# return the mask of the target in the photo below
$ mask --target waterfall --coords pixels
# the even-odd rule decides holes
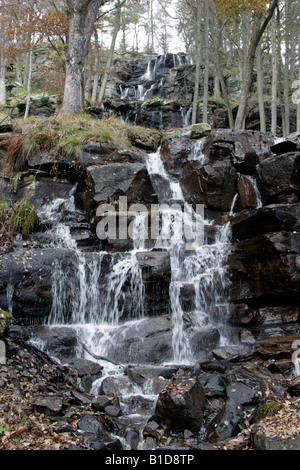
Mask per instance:
[[[166,226],[162,225],[161,233],[156,242],[156,247],[167,249],[170,255],[172,276],[170,287],[170,293],[173,327],[173,344],[174,361],[179,363],[192,361],[193,357],[188,338],[184,329],[184,313],[180,300],[180,289],[188,284],[195,287],[195,298],[196,324],[201,327],[216,316],[216,309],[219,313],[217,321],[224,316],[228,308],[228,304],[223,297],[227,282],[226,270],[224,264],[230,238],[230,223],[221,226],[217,232],[215,240],[213,244],[198,243],[193,245],[193,249],[186,251],[186,246],[181,232],[182,224],[190,223],[193,210],[189,207],[184,199],[179,183],[173,181],[166,171],[162,162],[159,149],[156,153],[149,156],[147,162],[148,171],[153,180],[159,176],[165,180],[165,185],[169,185],[171,197],[169,202],[176,201],[178,208],[173,204],[161,207],[163,214],[163,220],[167,219]],[[203,162],[204,158],[202,151],[203,142],[199,142],[191,158]],[[198,218],[203,230],[205,225],[211,225],[210,221],[205,220],[202,213]],[[188,209],[183,213],[189,217],[183,217],[182,208]]]
[[[253,186],[255,192],[256,200],[256,208],[258,208],[262,207],[262,202],[260,193],[258,188],[256,179],[253,177],[249,175],[247,175],[248,180],[249,179]]]

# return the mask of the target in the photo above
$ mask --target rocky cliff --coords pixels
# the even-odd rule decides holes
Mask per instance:
[[[272,135],[253,131],[211,130],[206,126],[199,128],[188,128],[166,133],[161,140],[159,151],[164,170],[151,172],[148,162],[153,153],[140,148],[124,152],[90,142],[84,147],[80,165],[75,168],[72,161],[53,161],[51,155],[37,152],[26,159],[18,177],[18,188],[7,175],[2,178],[2,193],[12,202],[26,195],[39,214],[40,224],[33,234],[23,239],[19,234],[8,248],[1,247],[0,307],[11,314],[10,337],[15,340],[31,340],[64,362],[73,363],[77,354],[95,360],[100,350],[90,348],[105,341],[105,351],[100,352],[111,362],[130,365],[126,376],[114,382],[104,379],[98,391],[100,395],[117,396],[124,387],[132,390],[132,383],[144,385],[150,376],[163,376],[166,381],[179,367],[156,369],[177,357],[186,362],[188,372],[174,376],[171,382],[157,383],[156,391],[162,390],[153,418],[144,429],[144,436],[154,440],[160,435],[159,426],[179,432],[197,433],[203,421],[206,429],[206,438],[213,442],[235,436],[250,404],[252,408],[268,397],[268,383],[274,380],[271,396],[282,398],[294,373],[293,346],[299,336],[299,216],[300,172],[299,134],[275,143]],[[109,237],[101,241],[97,235],[97,227],[103,216],[97,210],[99,204],[108,203],[113,207],[118,221],[124,215],[118,205],[121,195],[132,204],[141,204],[148,209],[163,201],[184,201],[192,207],[203,204],[206,221],[203,246],[207,247],[206,255],[197,259],[196,272],[190,276],[196,255],[153,246],[151,239],[142,245],[135,245],[135,240]],[[83,332],[77,324],[83,320],[94,325],[93,343],[82,343]],[[185,280],[176,273],[176,256],[185,258],[182,262],[189,276]],[[193,396],[197,396],[197,416],[193,415],[192,429],[187,423]],[[204,410],[207,397],[216,402],[218,411],[213,413]],[[241,388],[239,411],[232,389]],[[225,227],[227,235],[224,244],[218,237]],[[176,400],[178,389],[184,398],[179,405]],[[184,348],[184,354],[172,355],[177,348]],[[87,380],[86,391],[90,391],[93,380]],[[222,407],[220,397],[225,397],[226,407]],[[55,162],[55,172],[48,172]],[[126,220],[131,224],[135,217]]]

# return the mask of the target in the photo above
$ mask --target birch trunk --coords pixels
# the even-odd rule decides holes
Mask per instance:
[[[275,138],[276,137],[277,131],[277,98],[278,76],[278,62],[277,58],[276,35],[276,27],[275,20],[273,17],[271,28],[271,40],[272,62],[272,85],[271,108],[271,132]]]
[[[290,132],[290,113],[289,92],[290,94],[289,85],[289,68],[290,56],[289,52],[290,48],[289,33],[289,0],[285,0],[285,45],[284,68],[283,72],[284,78],[284,84],[283,89],[284,99],[284,103],[285,113],[284,111],[285,119],[285,135],[288,135]]]
[[[121,10],[121,6],[119,2],[118,4],[116,14],[115,23],[112,38],[109,54],[105,70],[103,76],[100,89],[98,100],[99,104],[101,104],[103,100],[108,79],[110,72],[113,56],[115,50],[115,46],[118,33],[120,29]]]
[[[260,40],[267,26],[273,15],[275,8],[278,4],[278,0],[273,0],[273,1],[269,9],[269,12],[261,25],[261,16],[256,16],[253,22],[253,29],[245,65],[244,79],[241,86],[240,101],[235,122],[235,129],[243,129],[245,121],[248,98],[250,90],[252,78],[253,69],[255,57],[255,53]]]
[[[99,78],[100,77],[99,70],[100,57],[99,56],[99,51],[98,34],[96,30],[95,32],[95,66],[92,91],[91,103],[95,103],[97,99],[97,94]]]
[[[5,105],[6,103],[6,88],[5,81],[6,71],[6,67],[4,61],[3,55],[1,53],[0,66],[0,105]]]
[[[260,41],[259,45],[258,45],[256,57],[257,73],[257,82],[258,102],[259,106],[260,126],[260,131],[262,132],[266,132],[266,126],[265,111],[264,104],[263,83],[262,58],[261,51],[261,46],[262,48],[261,41]]]
[[[32,48],[30,48],[29,53],[29,61],[28,74],[27,89],[26,106],[25,110],[24,119],[28,119],[27,118],[29,114],[30,105],[31,93],[31,87],[32,69]]]
[[[209,1],[205,0],[205,19],[204,42],[204,60],[205,64],[204,75],[204,80],[203,89],[204,87],[203,96],[203,122],[208,122],[208,93],[209,71]]]
[[[195,75],[194,92],[193,97],[192,114],[191,123],[194,124],[197,122],[197,118],[198,100],[199,95],[200,73],[200,65],[201,43],[201,30],[200,26],[201,18],[201,5],[200,0],[197,0],[196,13],[195,35],[196,39],[196,50],[195,71]]]

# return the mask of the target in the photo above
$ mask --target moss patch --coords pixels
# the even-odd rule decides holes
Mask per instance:
[[[145,149],[153,149],[157,147],[161,136],[158,132],[138,126],[129,125],[115,117],[104,118],[99,120],[93,119],[88,115],[83,114],[78,116],[56,116],[45,118],[35,117],[31,117],[26,120],[18,120],[13,134],[9,137],[5,138],[0,141],[0,146],[5,147],[7,151],[7,160],[10,170],[16,172],[23,168],[28,158],[37,152],[45,151],[49,152],[49,156],[55,161],[71,156],[76,164],[80,159],[83,147],[87,142],[108,143],[120,149],[131,150],[134,146]]]

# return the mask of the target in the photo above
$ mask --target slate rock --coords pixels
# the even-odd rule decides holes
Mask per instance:
[[[188,372],[183,370],[179,370],[170,382],[160,393],[156,404],[155,413],[155,419],[166,425],[170,429],[176,431],[182,431],[187,429],[193,432],[199,431],[203,419],[203,415],[205,400],[204,391],[199,381]]]
[[[56,396],[47,396],[43,397],[37,397],[30,399],[30,403],[34,408],[37,412],[43,413],[46,415],[54,415],[61,414],[63,409],[63,401],[62,397]]]

